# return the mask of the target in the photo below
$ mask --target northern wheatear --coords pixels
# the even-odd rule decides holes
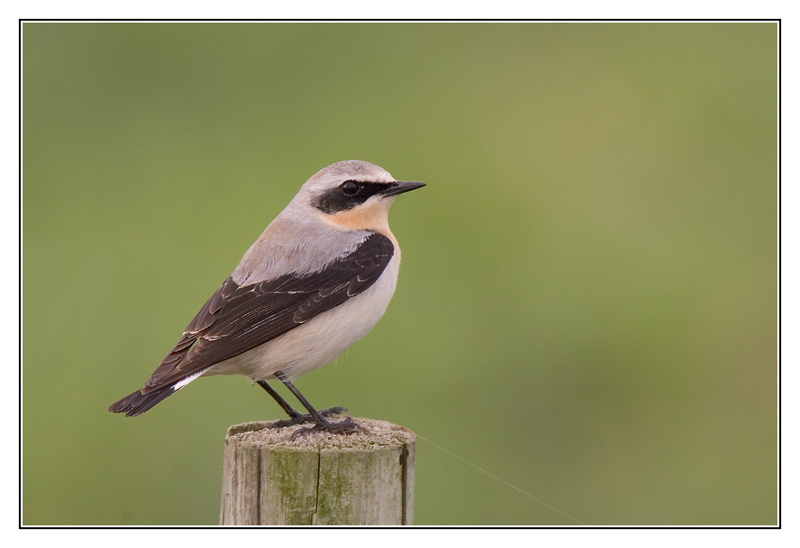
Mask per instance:
[[[291,418],[279,426],[313,421],[315,425],[299,432],[319,430],[348,433],[359,429],[350,418],[334,423],[324,417],[343,411],[343,407],[317,411],[300,393],[291,381],[326,364],[367,334],[384,313],[395,291],[400,261],[400,248],[388,225],[388,211],[396,195],[425,186],[420,182],[396,181],[384,168],[362,161],[342,161],[326,167],[311,177],[244,255],[239,264],[188,325],[179,341],[150,376],[144,387],[111,405],[109,411],[133,416],[141,414],[202,375],[236,374],[251,378],[264,388]],[[278,378],[298,399],[310,414],[298,413],[266,381]]]

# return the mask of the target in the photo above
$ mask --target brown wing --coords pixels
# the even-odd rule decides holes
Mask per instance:
[[[227,279],[207,302],[187,327],[181,339],[161,363],[141,390],[142,394],[170,385],[262,344],[345,302],[372,286],[384,271],[394,253],[392,242],[381,234],[373,233],[350,254],[330,264],[322,271],[302,276],[293,273],[251,285],[239,286],[231,278]]]
[[[214,364],[242,353],[268,341],[343,303],[372,286],[378,279],[392,258],[394,250],[391,240],[374,232],[350,254],[329,264],[324,270],[303,276],[288,274],[275,279],[240,287],[231,278],[227,279],[206,303],[188,326],[181,339],[153,373],[143,388],[112,404],[108,411],[134,416],[145,412],[181,388],[181,381],[199,375]]]

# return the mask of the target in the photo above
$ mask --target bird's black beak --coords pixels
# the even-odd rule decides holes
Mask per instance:
[[[426,186],[425,183],[413,181],[395,181],[389,185],[389,187],[382,193],[386,196],[392,196],[396,195],[420,188]]]

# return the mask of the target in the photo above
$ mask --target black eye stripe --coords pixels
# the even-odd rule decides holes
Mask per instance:
[[[344,190],[345,194],[350,194],[343,188],[346,186],[351,186],[353,183],[359,187],[357,191],[358,195],[363,195],[368,197],[384,191],[392,184],[390,183],[384,183],[364,182],[349,180],[338,187]]]
[[[330,214],[350,209],[366,201],[372,196],[385,191],[391,187],[392,183],[383,183],[367,182],[352,180],[348,180],[336,187],[320,194],[314,202],[314,206],[323,211]]]

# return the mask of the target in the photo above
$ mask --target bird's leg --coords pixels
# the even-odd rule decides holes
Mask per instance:
[[[290,419],[276,421],[270,425],[271,428],[278,428],[310,422],[314,422],[314,418],[309,414],[304,414],[291,407],[267,382],[263,381],[256,381],[258,385],[262,387],[266,392],[272,396],[285,412],[289,415]],[[319,414],[326,417],[344,412],[348,412],[346,408],[340,407],[334,407],[319,411]]]
[[[332,408],[322,411],[317,411],[281,371],[276,371],[275,375],[295,396],[309,412],[310,419],[308,422],[314,421],[315,425],[311,427],[300,429],[293,433],[292,439],[298,436],[318,431],[324,431],[333,433],[350,434],[361,431],[360,427],[348,417],[341,421],[337,422],[328,421],[324,416],[341,412],[345,408]],[[282,422],[290,422],[288,421],[279,421]]]
[[[262,380],[263,381],[257,381],[257,384],[270,394],[280,406],[289,416],[291,420],[295,420],[304,416],[304,415],[290,406],[268,383]],[[304,420],[299,422],[305,422]]]

